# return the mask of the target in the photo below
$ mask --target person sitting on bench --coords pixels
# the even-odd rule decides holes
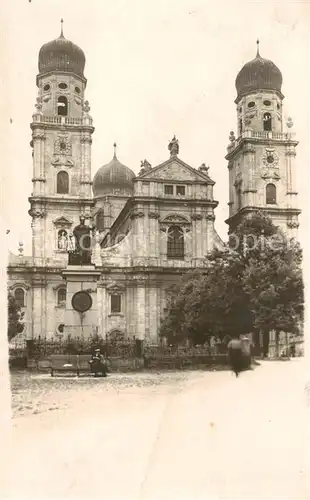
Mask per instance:
[[[96,349],[94,354],[92,356],[90,362],[91,367],[91,371],[96,377],[100,372],[103,377],[107,377],[107,369],[106,362],[103,355],[101,354],[100,349]]]

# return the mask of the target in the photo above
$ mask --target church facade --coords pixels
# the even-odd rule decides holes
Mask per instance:
[[[60,37],[42,46],[39,54],[38,95],[32,122],[33,190],[29,199],[32,233],[32,256],[24,256],[21,245],[19,255],[10,254],[8,269],[8,287],[25,312],[25,327],[22,335],[27,339],[61,336],[101,335],[106,338],[133,338],[157,343],[160,322],[166,311],[168,290],[186,270],[204,268],[206,255],[215,248],[222,250],[225,246],[214,227],[215,211],[218,204],[213,198],[213,182],[206,164],[194,169],[179,157],[179,142],[174,136],[170,143],[166,161],[153,167],[145,160],[138,175],[118,160],[116,146],[112,160],[98,170],[93,179],[91,175],[91,148],[94,129],[89,103],[86,99],[85,56],[80,48],[65,38],[62,31]],[[231,133],[227,154],[229,177],[229,218],[227,222],[231,232],[242,217],[258,209],[264,210],[291,236],[297,237],[299,213],[295,180],[295,149],[297,145],[290,130],[293,121],[289,120],[284,133],[281,85],[283,76],[273,62],[263,59],[258,52],[256,57],[242,68],[236,79],[238,132],[236,137]],[[85,251],[90,259],[83,262],[72,258],[76,250],[76,235],[78,230],[88,234],[90,244]]]

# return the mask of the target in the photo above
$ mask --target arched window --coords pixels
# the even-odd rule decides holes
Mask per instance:
[[[64,288],[60,288],[57,293],[57,303],[58,305],[62,305],[62,304],[66,303],[66,289]]]
[[[60,171],[57,175],[57,193],[60,194],[67,194],[69,191],[69,177],[68,173],[64,171]]]
[[[266,189],[266,204],[276,204],[276,187],[275,185],[270,183],[271,184],[267,184]]]
[[[264,113],[263,118],[263,125],[264,131],[271,131],[272,129],[272,121],[271,114],[267,112],[268,113]]]
[[[21,307],[25,307],[25,293],[23,289],[21,288],[17,288],[15,291],[14,295],[16,303]]]
[[[62,229],[58,231],[57,244],[58,251],[59,250],[61,250],[66,251],[68,247],[68,236],[67,231]]]
[[[58,98],[57,105],[57,112],[59,116],[67,116],[68,112],[68,101],[66,97],[65,96],[61,96]]]
[[[183,231],[180,227],[176,226],[172,226],[168,229],[167,252],[167,259],[184,259],[184,235]]]

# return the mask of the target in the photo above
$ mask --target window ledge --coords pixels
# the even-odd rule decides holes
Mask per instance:
[[[124,317],[124,314],[122,313],[115,313],[111,312],[113,313],[109,313],[108,317],[109,315],[109,317],[113,316],[117,316]]]

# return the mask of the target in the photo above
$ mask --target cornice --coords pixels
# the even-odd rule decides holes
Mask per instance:
[[[247,151],[244,148],[245,145],[249,144],[253,145],[254,150],[256,151],[255,145],[261,145],[269,147],[271,146],[277,148],[280,146],[286,146],[288,145],[296,147],[300,142],[293,140],[285,140],[262,138],[251,138],[245,137],[247,138],[242,138],[235,148],[226,155],[225,158],[229,162],[234,159],[237,154],[244,153]]]
[[[36,203],[40,205],[56,204],[73,205],[94,205],[96,201],[92,198],[81,198],[77,197],[75,198],[69,197],[61,198],[63,197],[43,196],[32,196],[27,199],[31,203]]]
[[[62,130],[79,131],[81,132],[86,131],[90,133],[91,135],[95,131],[95,127],[90,125],[82,124],[70,124],[66,123],[66,124],[53,123],[35,122],[31,122],[29,127],[33,130],[39,129],[48,130]]]
[[[225,220],[225,222],[229,225],[236,223],[241,218],[245,215],[250,214],[256,212],[266,212],[271,215],[295,215],[297,216],[301,214],[301,209],[291,208],[269,207],[249,206],[241,209],[237,213]]]

